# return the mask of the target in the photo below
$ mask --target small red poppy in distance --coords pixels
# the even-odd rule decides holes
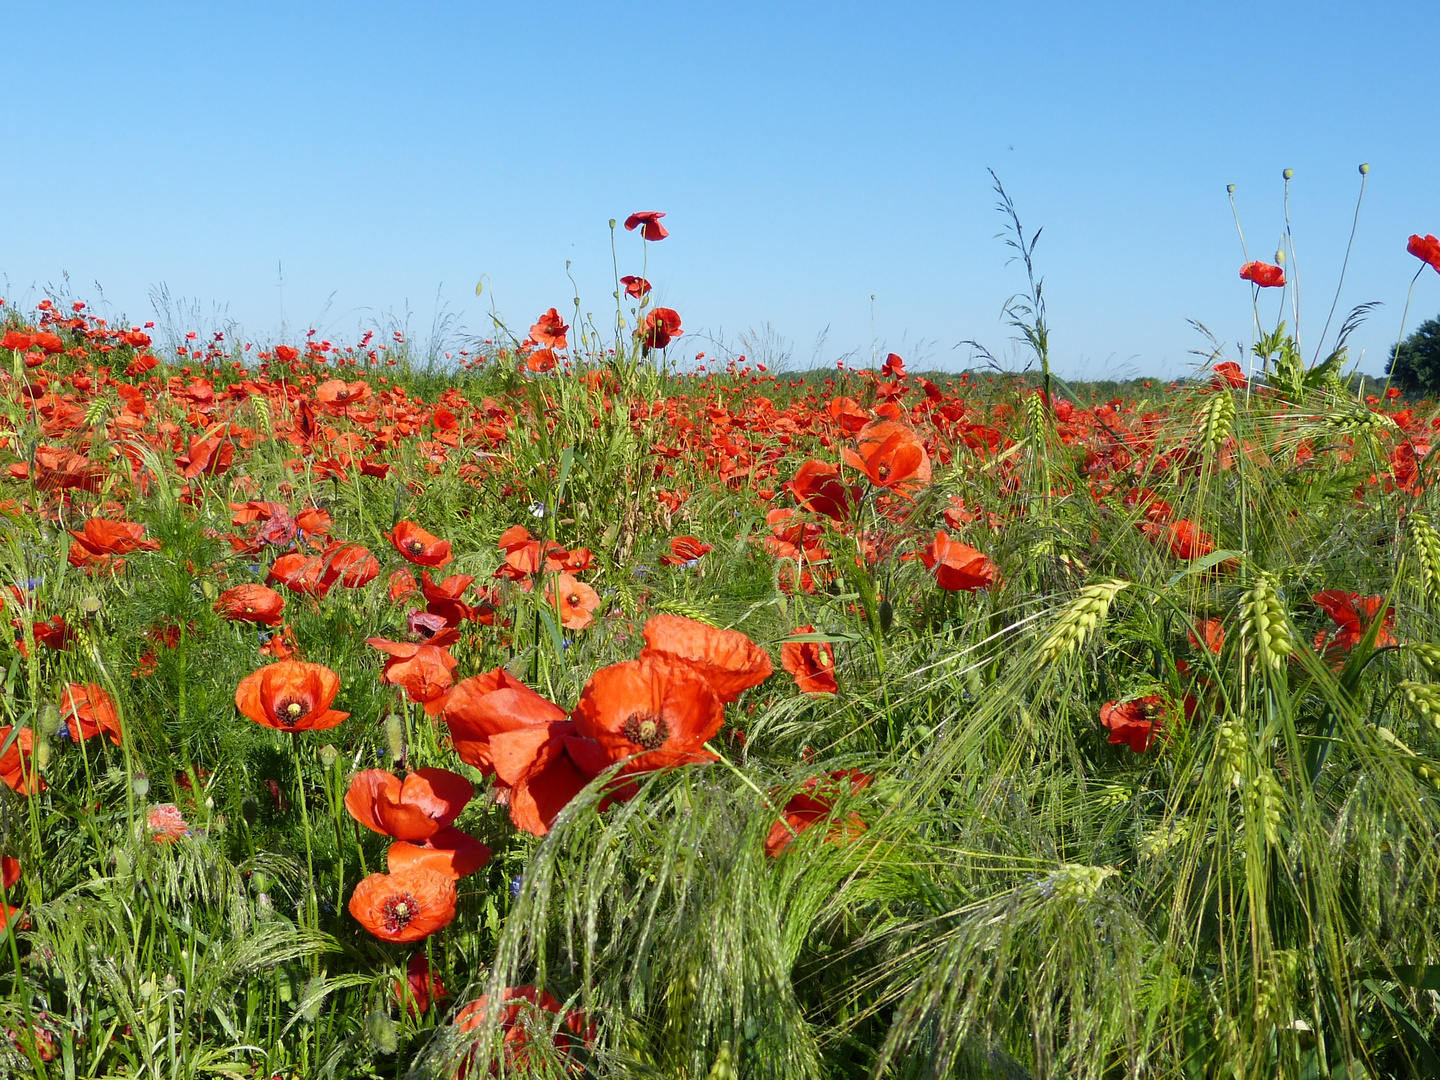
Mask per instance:
[[[557,309],[552,307],[545,312],[530,329],[530,337],[539,345],[548,349],[565,349],[568,345],[568,326],[559,315]]]
[[[663,307],[657,307],[646,313],[641,327],[635,334],[641,341],[644,351],[666,348],[674,339],[682,335],[680,315],[672,309]]]
[[[636,299],[640,299],[649,294],[651,290],[651,283],[646,279],[640,276],[626,275],[619,280],[624,287],[625,294]]]
[[[1233,361],[1225,361],[1214,365],[1212,384],[1218,388],[1225,386],[1233,388],[1243,388],[1248,382],[1246,375],[1240,365]]]
[[[631,214],[624,222],[624,226],[627,231],[633,231],[639,226],[643,239],[650,241],[660,241],[669,235],[668,230],[658,220],[665,216],[665,212],[645,211]]]
[[[1440,273],[1440,238],[1428,234],[1424,236],[1416,235],[1410,236],[1407,245],[1407,251]]]
[[[410,563],[431,567],[442,567],[452,561],[450,540],[441,540],[408,520],[397,523],[387,537],[398,552]]]
[[[1240,278],[1253,282],[1256,286],[1264,288],[1275,287],[1283,287],[1286,283],[1283,269],[1279,266],[1257,261],[1252,261],[1244,264],[1240,270]]]

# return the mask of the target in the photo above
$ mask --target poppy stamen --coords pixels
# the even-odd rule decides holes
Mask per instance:
[[[306,708],[303,703],[293,700],[282,703],[276,711],[276,718],[288,726],[294,726],[305,714]]]
[[[656,750],[663,746],[670,737],[670,728],[663,718],[654,715],[637,713],[630,716],[625,722],[622,729],[624,737],[632,743],[646,750]]]
[[[409,892],[386,898],[382,911],[383,922],[386,929],[392,933],[397,933],[404,929],[419,913],[419,904]]]

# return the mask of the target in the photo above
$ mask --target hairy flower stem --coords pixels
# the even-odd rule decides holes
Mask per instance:
[[[292,733],[290,737],[292,756],[295,763],[297,798],[301,814],[302,826],[305,842],[307,865],[306,895],[305,904],[309,924],[312,929],[318,930],[318,901],[315,890],[315,877],[313,857],[313,849],[303,775],[303,764],[296,735]],[[313,975],[317,966],[317,958],[312,955],[310,959],[311,971]]]

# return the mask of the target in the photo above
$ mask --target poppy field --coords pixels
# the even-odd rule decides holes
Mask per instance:
[[[1308,365],[1283,321],[1258,334],[1250,356],[1213,356],[1191,380],[1135,382],[1107,397],[1051,376],[1040,289],[1011,310],[1038,374],[909,372],[902,357],[794,375],[731,356],[682,373],[668,358],[684,320],[618,267],[613,326],[553,309],[445,361],[416,354],[402,335],[259,344],[214,333],[162,344],[154,327],[101,319],[80,299],[0,306],[0,603],[8,630],[0,658],[1,1076],[254,1078],[527,1076],[707,1078],[1018,1077],[1398,1077],[1440,1074],[1440,522],[1434,488],[1437,409],[1346,377],[1345,329]],[[1250,300],[1287,289],[1283,266],[1245,262]],[[629,219],[635,246],[664,240],[663,213]],[[1415,235],[1405,257],[1440,271],[1440,240]]]

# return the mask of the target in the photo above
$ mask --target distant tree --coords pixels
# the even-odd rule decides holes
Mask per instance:
[[[1440,396],[1440,317],[1427,320],[1402,342],[1392,348],[1389,362],[1386,370],[1396,386],[1405,391],[1419,393],[1428,396]]]

